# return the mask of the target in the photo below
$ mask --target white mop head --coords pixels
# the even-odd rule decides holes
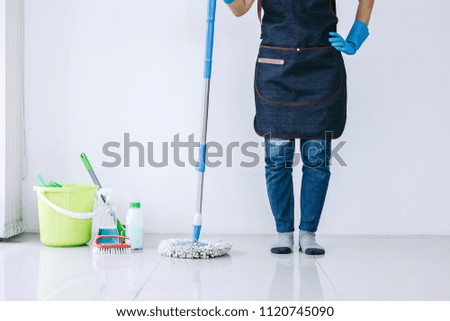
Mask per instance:
[[[201,240],[202,243],[206,243],[206,246],[197,246],[192,244],[184,245],[178,245],[178,243],[183,242],[189,242],[190,240],[171,239],[162,241],[161,242],[158,247],[158,253],[164,256],[177,258],[192,259],[206,259],[218,257],[226,255],[230,251],[232,246],[232,242],[217,241],[205,240]]]

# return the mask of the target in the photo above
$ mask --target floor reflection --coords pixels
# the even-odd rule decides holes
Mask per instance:
[[[319,269],[317,261],[314,257],[301,254],[300,253],[298,258],[299,268],[300,283],[299,288],[299,300],[317,300],[319,301],[324,300],[322,287],[321,282],[319,275],[318,269]],[[315,295],[312,299],[311,294]]]
[[[101,287],[103,283],[101,276],[95,269],[90,258],[86,255],[80,256],[80,248],[50,248],[42,245],[39,252],[38,285],[36,299],[39,300],[96,300],[98,291]]]
[[[202,287],[202,273],[207,273],[216,271],[232,264],[232,258],[230,255],[226,255],[218,258],[208,259],[194,259],[196,260],[188,259],[171,258],[163,257],[162,262],[167,265],[168,270],[172,270],[174,274],[175,273],[179,272],[191,274],[191,281],[192,285],[191,288],[192,294],[190,300],[197,301],[201,301],[203,288]],[[167,275],[168,281],[170,283],[170,275]]]
[[[275,259],[275,271],[272,280],[269,293],[268,300],[271,301],[275,301],[280,300],[285,301],[289,301],[294,299],[294,255],[291,254],[287,255],[272,255]]]
[[[313,296],[314,300],[324,300],[323,291],[318,270],[318,264],[315,258],[301,254],[297,256],[293,254],[287,255],[272,255],[275,259],[275,268],[268,296],[268,300],[272,301],[281,300],[286,301],[297,300],[311,300]],[[298,269],[295,268],[295,259],[298,263]],[[294,294],[298,293],[298,297]]]

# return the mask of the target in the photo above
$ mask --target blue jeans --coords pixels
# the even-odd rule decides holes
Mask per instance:
[[[265,167],[266,183],[269,200],[276,224],[277,233],[290,232],[294,231],[294,198],[292,172],[294,158],[295,144],[295,140],[291,139],[265,138]],[[301,157],[303,162],[300,206],[301,218],[299,228],[305,231],[316,232],[320,219],[326,196],[330,177],[330,172],[329,165],[331,153],[331,140],[314,140],[300,139],[300,145]]]

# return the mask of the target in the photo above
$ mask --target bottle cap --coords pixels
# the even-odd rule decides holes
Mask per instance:
[[[140,202],[131,202],[130,205],[131,208],[135,208],[139,209],[141,206]]]

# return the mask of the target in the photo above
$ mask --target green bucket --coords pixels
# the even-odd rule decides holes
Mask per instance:
[[[40,239],[43,244],[53,247],[71,247],[84,245],[90,241],[92,228],[92,219],[97,213],[93,211],[96,193],[98,187],[95,185],[71,184],[63,184],[62,188],[55,188],[36,186],[32,189],[37,192],[40,234]]]

